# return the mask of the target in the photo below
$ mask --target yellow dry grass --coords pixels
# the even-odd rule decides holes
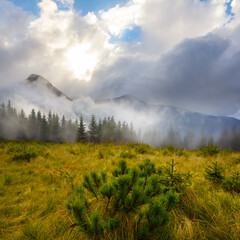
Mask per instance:
[[[97,145],[87,144],[60,144],[6,141],[0,143],[0,239],[9,240],[16,240],[35,239],[39,240],[54,239],[87,239],[75,228],[67,228],[75,221],[63,204],[73,192],[73,188],[81,184],[83,174],[93,171],[112,171],[122,157],[121,153],[131,153],[126,159],[129,166],[135,166],[148,158],[158,166],[162,166],[173,159],[178,162],[177,169],[181,171],[189,171],[193,174],[192,185],[186,194],[182,195],[179,205],[172,213],[170,222],[156,239],[173,239],[185,240],[189,239],[204,240],[226,239],[235,240],[240,239],[240,196],[223,190],[214,186],[204,178],[204,168],[213,161],[219,161],[226,169],[226,176],[234,170],[240,170],[240,153],[229,153],[222,151],[217,156],[207,157],[201,156],[200,151],[190,151],[184,150],[179,155],[177,150],[172,152],[164,149],[147,148],[147,153],[139,153],[134,145],[125,145],[101,144]],[[24,146],[38,152],[37,157],[27,162],[23,160],[13,161],[14,151]],[[131,239],[132,224],[130,219],[126,219],[125,223],[129,229],[128,239]],[[123,236],[115,236],[115,239],[124,239]],[[66,173],[73,178],[66,177]]]

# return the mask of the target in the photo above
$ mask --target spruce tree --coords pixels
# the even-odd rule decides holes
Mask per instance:
[[[40,141],[44,141],[45,142],[49,141],[49,132],[48,123],[45,115],[43,115],[42,118],[40,128]]]
[[[6,112],[5,105],[3,102],[0,106],[0,138],[5,138],[4,129],[4,123],[6,115]]]
[[[40,111],[38,111],[37,114],[37,127],[36,125],[37,129],[37,140],[41,139],[40,138],[40,128],[42,120],[42,115]]]
[[[82,116],[81,115],[80,120],[77,132],[76,141],[79,142],[86,143],[87,141],[87,133],[86,133],[84,121]]]
[[[102,122],[100,119],[97,126],[97,141],[99,144],[102,140],[102,134],[103,136],[102,127]]]
[[[23,110],[22,109],[18,117],[19,129],[18,127],[17,139],[22,140],[26,140],[27,138],[27,119],[25,114]]]
[[[89,140],[91,143],[95,143],[97,142],[97,138],[98,132],[96,120],[94,115],[92,115],[91,118],[89,126]]]
[[[35,109],[32,109],[31,114],[30,112],[29,119],[28,130],[30,139],[34,140],[35,139],[37,138],[37,119]]]
[[[61,121],[61,126],[60,137],[63,142],[66,142],[67,140],[67,135],[66,137],[67,132],[66,134],[67,129],[67,125],[66,120],[64,115],[63,114]]]
[[[52,138],[54,142],[60,142],[60,127],[59,118],[57,114],[53,114],[52,121]]]

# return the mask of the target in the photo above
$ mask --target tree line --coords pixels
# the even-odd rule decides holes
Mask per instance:
[[[140,131],[137,135],[132,125],[125,122],[116,122],[113,116],[97,120],[93,114],[87,124],[83,116],[82,116],[74,121],[70,118],[66,118],[64,115],[60,118],[57,114],[52,113],[51,111],[46,115],[41,112],[33,109],[27,117],[23,109],[18,113],[9,100],[6,106],[3,102],[0,106],[0,139],[33,140],[48,142],[68,142],[99,143],[103,142],[126,143],[130,143],[143,142],[155,147],[164,147],[172,145],[176,148],[197,149],[207,145],[217,145],[224,149],[230,149],[236,151],[240,150],[240,129],[234,128],[230,131],[224,130],[217,140],[212,137],[203,131],[199,134],[190,129],[186,131],[184,136],[182,135],[170,125],[168,130],[165,134],[153,130],[145,131],[142,135]]]
[[[212,145],[216,145],[223,149],[230,149],[234,151],[240,151],[240,129],[233,127],[232,130],[224,130],[219,136],[214,138],[210,135],[206,133],[202,129],[202,132],[195,132],[192,129],[186,130],[185,135],[181,134],[170,125],[170,126],[167,132],[163,134],[163,133],[153,130],[147,131],[142,135],[142,140],[152,146],[157,147],[166,147],[172,144],[175,148],[196,149],[200,149],[205,146]]]
[[[0,139],[32,140],[48,142],[82,142],[86,143],[115,142],[131,143],[136,142],[136,134],[131,123],[130,127],[129,124],[125,122],[116,122],[113,116],[105,118],[103,120],[99,119],[97,122],[95,115],[92,115],[89,124],[86,124],[82,115],[79,120],[67,119],[64,115],[60,118],[57,114],[50,112],[46,115],[39,111],[32,109],[28,117],[22,109],[19,113],[12,105],[9,100],[6,106],[3,102],[0,106]]]

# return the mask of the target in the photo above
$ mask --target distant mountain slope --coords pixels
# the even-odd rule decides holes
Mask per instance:
[[[217,137],[221,134],[223,130],[231,130],[233,127],[240,128],[240,120],[232,117],[216,116],[208,115],[196,112],[189,111],[184,109],[169,105],[153,105],[145,102],[134,97],[127,95],[111,99],[99,100],[95,101],[96,103],[101,104],[108,103],[117,104],[122,104],[133,108],[138,111],[145,112],[147,115],[156,117],[155,126],[152,128],[162,132],[168,130],[170,126],[181,133],[185,134],[188,130],[192,130],[196,133],[201,133],[203,130],[207,135]],[[136,119],[138,117],[136,114]]]
[[[72,99],[67,96],[62,92],[51,84],[48,80],[39,75],[35,74],[31,74],[26,80],[27,84],[37,85],[45,88],[50,92],[56,96],[59,97],[63,97],[70,101],[72,101]]]

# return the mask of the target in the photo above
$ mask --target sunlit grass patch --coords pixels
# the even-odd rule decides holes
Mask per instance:
[[[173,158],[177,163],[176,170],[182,172],[190,172],[192,176],[192,182],[187,191],[180,196],[179,205],[172,212],[169,223],[161,231],[162,235],[152,239],[197,239],[239,239],[240,233],[240,200],[238,193],[217,186],[205,178],[205,168],[216,161],[224,167],[223,175],[226,179],[232,176],[234,171],[240,171],[240,153],[220,150],[216,153],[203,155],[201,150],[191,150],[166,148],[158,149],[147,145],[135,144],[118,145],[108,144],[60,144],[31,142],[1,141],[0,146],[0,239],[8,240],[21,239],[86,239],[86,237],[76,229],[69,226],[74,223],[69,213],[65,207],[65,203],[74,192],[76,187],[82,184],[84,174],[88,174],[93,171],[97,172],[106,171],[109,175],[118,165],[119,160],[125,160],[130,169],[136,167],[147,159],[156,165],[156,169],[167,167],[166,162],[171,163]],[[109,235],[109,239],[132,239],[134,230],[131,218],[125,217],[123,228],[130,230],[124,235]],[[30,161],[24,160],[13,161],[13,156],[24,147],[28,151],[36,153],[36,157],[30,159]]]

